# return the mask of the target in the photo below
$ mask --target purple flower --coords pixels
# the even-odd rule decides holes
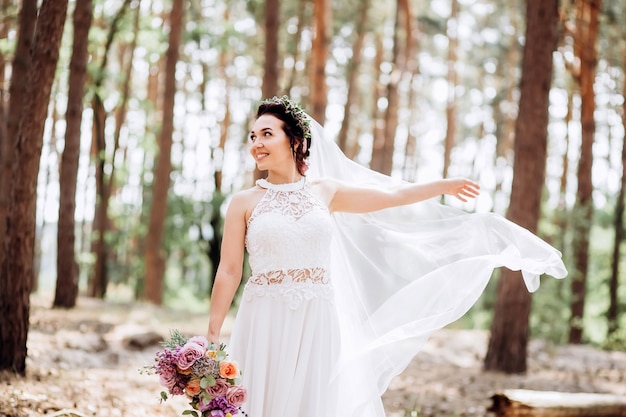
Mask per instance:
[[[225,417],[225,413],[221,410],[211,410],[209,414],[210,417]]]
[[[208,404],[204,403],[203,397],[200,397],[199,409],[201,412],[218,410],[223,412],[225,415],[226,413],[237,414],[238,408],[229,403],[225,397],[221,396],[212,399]],[[214,414],[209,414],[212,416]]]
[[[193,364],[196,360],[204,355],[206,351],[205,347],[196,343],[187,342],[180,350],[178,354],[177,365],[182,370],[188,370]]]

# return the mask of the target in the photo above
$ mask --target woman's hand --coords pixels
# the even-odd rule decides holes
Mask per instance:
[[[464,202],[468,202],[468,198],[476,198],[480,193],[480,186],[476,183],[468,179],[462,178],[445,179],[446,189],[445,194],[451,195]]]
[[[219,335],[208,332],[207,335],[207,340],[212,343],[219,347],[220,345]]]

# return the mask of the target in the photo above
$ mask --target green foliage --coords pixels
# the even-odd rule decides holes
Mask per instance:
[[[189,339],[179,331],[173,328],[170,332],[170,337],[162,342],[162,346],[170,349],[174,349],[179,346],[183,346]]]
[[[609,335],[606,339],[602,344],[602,347],[607,350],[617,351],[621,351],[626,352],[626,327],[623,325],[626,323],[622,323],[622,328],[615,332]]]

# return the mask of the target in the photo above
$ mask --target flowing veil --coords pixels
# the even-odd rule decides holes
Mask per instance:
[[[482,294],[495,268],[503,266],[513,270],[521,270],[528,291],[538,290],[541,273],[563,279],[567,274],[560,252],[527,230],[494,213],[471,214],[439,203],[432,199],[415,204],[364,214],[333,213],[335,232],[332,249],[332,281],[335,288],[335,302],[339,314],[342,339],[342,348],[334,376],[340,395],[358,408],[349,411],[345,415],[384,416],[380,397],[394,376],[401,373],[431,334],[464,315]],[[359,165],[346,157],[320,124],[311,119],[310,125],[312,136],[307,179],[331,177],[349,183],[363,185],[369,184],[387,188],[400,185],[402,182]]]

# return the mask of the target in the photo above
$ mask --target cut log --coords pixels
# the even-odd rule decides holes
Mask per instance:
[[[626,396],[588,393],[574,393],[547,391],[515,390],[506,390],[492,396],[492,406],[487,410],[499,417],[619,417],[626,417]]]

